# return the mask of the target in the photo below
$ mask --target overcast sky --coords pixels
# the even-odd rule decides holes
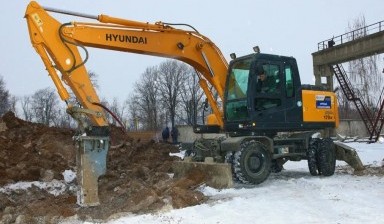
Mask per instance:
[[[105,14],[116,17],[127,19],[153,23],[159,21],[174,23],[186,23],[192,25],[201,33],[209,38],[217,45],[228,60],[230,53],[234,52],[239,56],[252,53],[252,47],[258,45],[263,53],[270,53],[296,57],[301,75],[302,83],[313,83],[312,53],[317,50],[317,43],[346,32],[348,24],[360,16],[365,16],[367,25],[384,20],[384,4],[383,0],[274,0],[265,1],[251,0],[222,1],[196,0],[164,0],[160,1],[146,0],[135,1],[129,0],[115,0],[111,1],[91,0],[71,0],[59,1],[39,0],[40,5],[94,15]],[[0,18],[1,22],[0,43],[1,50],[0,59],[0,75],[2,75],[11,94],[18,96],[31,94],[40,89],[54,86],[46,71],[40,58],[32,47],[29,38],[24,13],[29,0],[11,0],[1,8]],[[132,91],[132,87],[147,67],[158,65],[167,59],[141,55],[96,49],[90,51],[90,58],[86,68],[98,74],[99,95],[108,99],[116,97],[120,100],[125,100]],[[72,21],[83,21],[77,17],[65,17],[51,14],[62,23]]]

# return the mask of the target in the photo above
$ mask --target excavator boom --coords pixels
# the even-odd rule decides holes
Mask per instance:
[[[201,74],[200,83],[206,95],[215,115],[217,125],[223,127],[222,112],[213,96],[214,93],[210,90],[209,85],[217,92],[218,96],[223,100],[228,64],[221,52],[213,42],[196,31],[176,29],[164,23],[160,22],[153,24],[133,21],[112,17],[105,15],[94,16],[42,7],[37,3],[33,1],[27,7],[26,16],[32,44],[42,59],[49,73],[57,88],[61,99],[68,101],[69,97],[68,91],[64,88],[64,83],[68,85],[86,110],[88,115],[95,126],[107,126],[103,110],[96,105],[100,101],[89,78],[85,65],[88,58],[82,59],[79,50],[81,48],[86,51],[85,47],[91,47],[149,55],[173,58],[187,63],[193,67]],[[87,18],[97,19],[100,23],[90,23],[74,22],[61,24],[49,15],[47,11],[83,16]],[[61,72],[61,80],[57,73],[56,68]]]
[[[224,100],[224,94],[228,64],[221,52],[213,42],[193,29],[189,30],[177,29],[163,22],[157,22],[153,24],[127,20],[103,15],[96,16],[44,7],[32,0],[27,7],[25,15],[29,29],[30,39],[34,48],[40,56],[61,97],[68,104],[67,111],[78,123],[80,128],[87,136],[76,136],[78,179],[80,187],[78,194],[78,204],[85,206],[99,205],[97,179],[106,172],[106,157],[109,147],[109,133],[108,124],[103,107],[88,74],[85,65],[88,59],[88,53],[86,47],[90,47],[141,54],[172,58],[185,62],[196,69],[199,79],[199,83],[205,94],[214,114],[209,117],[210,124],[222,129],[224,125],[222,111],[217,103]],[[62,24],[48,14],[48,11],[93,19],[99,21],[94,23],[72,22]],[[70,95],[65,86],[69,86],[80,106],[71,103]],[[227,166],[227,170],[230,177],[231,167]],[[79,50],[85,51],[84,59]],[[215,99],[214,94],[218,95],[220,100]]]

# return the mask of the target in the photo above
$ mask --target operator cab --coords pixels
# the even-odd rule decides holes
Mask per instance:
[[[296,61],[293,57],[289,57],[267,54],[257,53],[233,59],[230,63],[227,78],[227,86],[225,95],[224,112],[224,118],[225,122],[224,129],[229,132],[249,132],[261,134],[273,134],[278,131],[298,129],[302,126],[303,116],[301,98],[301,83]]]

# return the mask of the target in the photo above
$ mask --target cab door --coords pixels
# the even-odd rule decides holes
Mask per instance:
[[[264,129],[262,130],[274,129],[282,125],[285,120],[285,112],[284,114],[285,103],[284,94],[285,88],[284,84],[285,80],[283,66],[284,68],[284,63],[280,61],[268,60],[259,60],[254,66],[252,70],[250,90],[252,120],[255,124],[255,129]],[[266,76],[265,80],[261,80],[261,71]]]
[[[253,57],[246,57],[237,59],[232,62],[231,61],[229,73],[227,79],[227,84],[226,88],[224,108],[225,128],[228,131],[237,131],[240,123],[246,123],[250,121],[249,110],[250,106],[249,97],[249,86],[251,65],[253,61]]]
[[[249,90],[251,99],[251,118],[254,125],[254,130],[263,130],[279,131],[290,130],[299,126],[302,119],[301,96],[299,91],[300,81],[295,59],[284,57],[276,57],[269,60],[260,60],[253,66]],[[262,69],[266,74],[271,86],[268,91],[260,92],[258,87],[260,83],[259,74],[258,74]]]

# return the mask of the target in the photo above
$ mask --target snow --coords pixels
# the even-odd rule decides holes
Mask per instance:
[[[0,192],[2,193],[11,194],[16,191],[19,190],[26,190],[34,186],[35,187],[46,190],[49,193],[53,195],[57,196],[61,194],[68,189],[72,190],[72,187],[67,185],[61,181],[57,180],[53,180],[49,182],[36,181],[30,182],[19,182],[12,184],[5,185],[4,187],[0,188]]]
[[[252,223],[378,223],[384,223],[384,205],[383,201],[384,193],[384,176],[358,176],[343,172],[336,172],[332,177],[315,177],[310,175],[307,166],[307,160],[298,162],[288,162],[281,173],[273,174],[262,184],[255,186],[236,185],[233,189],[218,190],[205,186],[200,189],[204,194],[210,197],[208,203],[196,206],[159,212],[155,214],[140,215],[126,214],[108,221],[109,224],[120,224],[125,223],[136,224],[179,223],[192,224],[199,223],[203,224]],[[356,149],[364,165],[381,166],[384,155],[384,144],[378,143],[371,144],[354,142],[346,144]],[[345,162],[337,161],[337,166],[347,166]]]
[[[55,179],[49,182],[38,181],[26,182],[19,182],[11,184],[6,185],[0,188],[0,192],[2,193],[11,194],[16,191],[21,190],[27,190],[32,187],[36,187],[40,189],[46,190],[49,193],[53,195],[57,196],[61,194],[67,190],[74,191],[76,187],[72,185],[68,185],[76,178],[76,174],[74,171],[70,170],[66,170],[62,173],[65,181],[57,180]]]
[[[384,143],[384,137],[380,136],[378,139],[379,144],[380,143]]]
[[[62,174],[64,178],[64,181],[67,183],[71,183],[76,177],[76,173],[74,171],[70,170],[65,170]]]
[[[257,223],[341,223],[384,223],[384,205],[383,201],[384,195],[384,177],[371,175],[358,176],[347,172],[336,172],[332,177],[315,177],[310,175],[307,166],[307,161],[288,162],[281,173],[271,175],[264,183],[254,186],[242,185],[238,184],[232,189],[218,190],[205,186],[200,187],[200,191],[211,198],[208,202],[201,205],[179,209],[166,208],[159,213],[143,215],[121,214],[105,223],[111,224],[121,224],[125,223],[136,224],[180,223],[185,224],[193,224],[197,223],[204,224]],[[54,180],[50,182],[21,182],[0,187],[0,192],[11,194],[19,189],[24,190],[34,186],[44,189],[56,196],[66,190],[75,190],[69,183],[73,181],[76,175],[74,171],[68,170],[63,172],[64,180]],[[384,155],[384,145],[379,142],[372,144],[352,142],[346,144],[356,149],[364,165],[382,166]],[[347,166],[345,162],[337,161],[338,168]],[[181,156],[177,154],[173,156]]]

